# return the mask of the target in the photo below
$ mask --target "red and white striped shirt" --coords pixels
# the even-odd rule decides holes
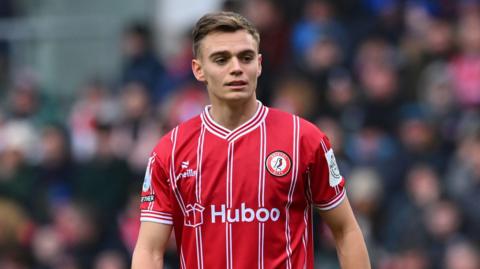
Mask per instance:
[[[141,220],[173,225],[182,269],[217,269],[313,268],[312,209],[328,210],[338,205],[345,198],[344,179],[340,174],[328,139],[317,127],[299,117],[264,106],[259,102],[257,111],[251,119],[232,131],[217,124],[209,114],[209,107],[200,115],[180,125],[163,137],[155,148],[149,161],[142,192]]]

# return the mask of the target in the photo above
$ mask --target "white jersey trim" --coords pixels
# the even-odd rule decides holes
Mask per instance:
[[[341,192],[330,201],[326,203],[322,204],[314,204],[315,207],[323,211],[332,209],[336,207],[345,199],[346,195],[346,189],[344,188]]]
[[[165,224],[169,225],[173,225],[173,221],[170,221],[156,218],[150,217],[141,217],[140,220],[142,222],[151,222]]]
[[[203,113],[200,115],[202,122],[206,127],[207,130],[213,134],[221,138],[229,141],[233,141],[257,128],[264,120],[268,111],[267,107],[264,106],[261,102],[257,100],[257,109],[255,113],[251,118],[241,125],[233,130],[229,130],[221,125],[214,121],[209,112],[211,105],[206,106]]]
[[[152,210],[143,209],[142,211],[141,209],[141,212],[148,213],[152,213],[162,215],[168,216],[172,216],[172,213],[158,211]]]

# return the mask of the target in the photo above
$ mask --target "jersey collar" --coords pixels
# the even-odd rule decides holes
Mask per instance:
[[[229,130],[221,125],[214,121],[209,112],[211,105],[206,106],[204,110],[201,115],[202,121],[208,131],[217,136],[221,138],[229,141],[233,141],[242,136],[257,128],[264,120],[268,112],[268,108],[261,103],[261,102],[257,100],[257,109],[255,113],[251,118],[241,125],[233,130]]]

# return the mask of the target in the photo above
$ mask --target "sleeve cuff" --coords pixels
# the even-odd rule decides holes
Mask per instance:
[[[322,204],[314,204],[314,206],[320,210],[324,211],[332,209],[336,207],[344,200],[346,196],[346,192],[345,187],[338,195],[333,198],[330,202]]]
[[[150,210],[141,210],[140,219],[141,222],[152,222],[173,225],[173,219],[172,215],[173,214],[156,211]]]

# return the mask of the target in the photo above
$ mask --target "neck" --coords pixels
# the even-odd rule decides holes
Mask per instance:
[[[256,99],[250,99],[244,103],[232,105],[231,104],[219,103],[215,104],[213,101],[210,111],[210,114],[214,121],[222,126],[230,130],[233,130],[241,125],[250,119],[255,113],[257,109],[257,103]]]

